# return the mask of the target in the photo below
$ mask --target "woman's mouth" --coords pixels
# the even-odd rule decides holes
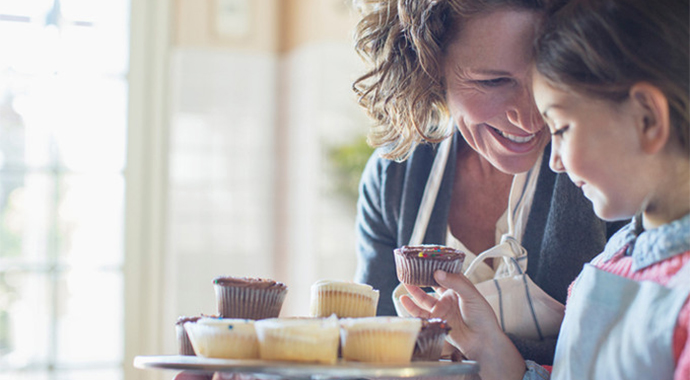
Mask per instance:
[[[530,141],[535,138],[536,134],[536,133],[524,136],[520,136],[511,134],[505,132],[492,127],[495,131],[503,137],[512,142],[520,144],[526,143]]]

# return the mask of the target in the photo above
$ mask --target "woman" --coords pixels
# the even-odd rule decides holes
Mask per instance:
[[[355,82],[354,87],[362,104],[376,122],[369,136],[370,143],[379,148],[371,158],[362,176],[357,222],[359,262],[355,279],[381,290],[379,315],[396,314],[391,295],[398,284],[392,252],[394,248],[409,244],[442,244],[456,247],[468,253],[468,260],[498,245],[506,236],[522,244],[515,256],[534,283],[549,296],[564,304],[568,287],[585,263],[602,250],[608,237],[622,224],[608,225],[594,215],[590,203],[566,176],[555,174],[548,169],[550,135],[534,104],[531,88],[532,44],[546,5],[544,0],[382,0],[364,2],[356,36],[358,52],[372,63],[371,70]],[[541,363],[552,362],[555,345],[555,333],[536,340],[510,336],[523,356]],[[488,259],[475,272],[474,283],[491,279],[503,261]],[[439,146],[423,143],[443,141]]]

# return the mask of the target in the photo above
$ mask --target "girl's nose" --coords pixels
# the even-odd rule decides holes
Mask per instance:
[[[552,141],[551,146],[551,152],[549,164],[551,170],[557,173],[561,173],[565,172],[565,169],[562,163],[556,144]]]

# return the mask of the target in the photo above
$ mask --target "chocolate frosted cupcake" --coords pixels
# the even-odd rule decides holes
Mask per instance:
[[[405,246],[395,249],[394,252],[398,279],[404,284],[420,286],[439,286],[433,276],[435,270],[442,270],[451,273],[461,273],[465,255],[463,252],[449,247],[436,245],[418,245],[416,246]]]
[[[279,316],[287,291],[287,287],[285,284],[268,279],[244,277],[220,276],[213,280],[215,290],[218,312],[222,318],[258,319],[275,318]]]
[[[183,325],[188,322],[190,323],[194,323],[199,320],[202,316],[187,317],[189,316],[180,316],[177,321],[175,326],[178,346],[178,351],[179,355],[187,355],[194,356],[195,354],[191,343],[188,335]]]
[[[447,322],[438,318],[432,319],[422,319],[422,326],[416,341],[412,357],[412,361],[436,361],[440,360],[445,340],[445,338],[450,330]]]

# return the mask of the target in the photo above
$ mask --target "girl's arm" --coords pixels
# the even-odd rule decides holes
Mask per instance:
[[[436,280],[443,287],[436,289],[440,296],[439,300],[427,294],[421,288],[405,285],[413,299],[404,295],[401,300],[405,308],[414,316],[425,318],[440,318],[446,320],[451,328],[449,339],[468,359],[478,361],[480,368],[480,377],[485,380],[496,380],[522,379],[526,372],[526,366],[525,361],[509,338],[502,330],[491,307],[468,279],[463,274],[453,274],[437,271],[435,275]]]

